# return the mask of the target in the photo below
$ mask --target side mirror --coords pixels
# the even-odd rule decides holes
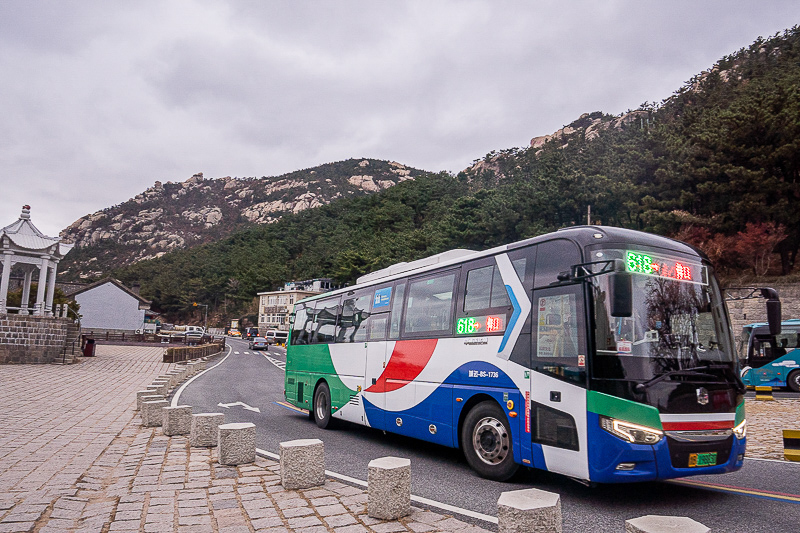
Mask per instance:
[[[767,317],[770,334],[773,335],[777,335],[781,333],[781,303],[779,299],[771,299],[766,301]]]
[[[762,288],[760,289],[762,297],[767,299],[766,305],[768,326],[771,335],[777,335],[781,333],[781,323],[782,319],[781,314],[781,304],[778,293],[777,291],[771,288]]]
[[[609,284],[610,290],[609,298],[610,300],[610,309],[612,317],[632,317],[632,275],[623,271],[617,271],[610,274]]]

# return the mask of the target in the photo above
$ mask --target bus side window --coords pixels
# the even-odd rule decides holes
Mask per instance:
[[[311,337],[311,344],[326,344],[334,341],[337,321],[341,310],[338,298],[318,301],[314,312],[313,329]]]
[[[406,302],[403,327],[403,334],[418,337],[442,336],[452,334],[453,327],[453,299],[456,276],[456,271],[449,271],[411,281],[409,285],[409,294]]]
[[[391,319],[389,335],[389,339],[398,339],[400,335],[400,330],[406,283],[405,281],[401,281],[395,286],[391,309]]]
[[[585,331],[584,303],[582,284],[534,290],[534,311],[536,319],[532,336],[532,369],[582,386],[586,385],[586,363],[587,347]]]
[[[314,303],[312,302],[309,304],[300,304],[296,305],[294,322],[292,328],[292,332],[291,345],[302,345],[309,344],[312,329],[311,329],[313,318]]]
[[[336,343],[365,342],[367,335],[367,327],[370,316],[370,307],[373,296],[373,292],[371,289],[367,291],[357,291],[355,294],[346,296],[343,300],[337,328],[336,339]]]
[[[388,314],[385,313],[377,316],[372,316],[367,326],[369,341],[379,341],[386,340],[388,320]]]

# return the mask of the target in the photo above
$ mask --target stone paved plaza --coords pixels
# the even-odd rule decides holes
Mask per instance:
[[[217,448],[190,448],[187,437],[165,437],[161,428],[143,428],[135,404],[135,393],[175,365],[161,363],[163,348],[97,346],[97,358],[83,358],[75,365],[0,365],[0,399],[4,408],[0,416],[0,532],[105,532],[110,531],[230,533],[296,531],[311,532],[444,532],[478,533],[485,530],[449,516],[417,509],[408,517],[394,521],[371,520],[366,513],[367,494],[362,490],[330,479],[320,488],[288,492],[281,487],[278,462],[258,457],[255,464],[228,468],[217,464]]]

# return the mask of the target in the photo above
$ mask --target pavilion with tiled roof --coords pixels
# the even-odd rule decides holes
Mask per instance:
[[[18,220],[0,230],[0,245],[2,276],[0,280],[0,315],[15,311],[22,315],[27,315],[31,313],[35,316],[53,316],[52,310],[57,268],[59,261],[75,246],[61,242],[59,238],[46,236],[34,226],[30,219],[30,206],[23,206]],[[7,300],[11,271],[15,266],[24,273],[22,300],[20,308],[11,308],[7,306]],[[28,306],[33,275],[38,268],[39,280],[36,301],[31,311]]]

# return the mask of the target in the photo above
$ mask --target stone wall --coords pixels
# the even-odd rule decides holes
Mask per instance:
[[[753,299],[727,302],[734,332],[738,344],[743,325],[758,322],[766,322],[766,300],[760,297]],[[764,284],[777,290],[781,299],[783,320],[795,318],[800,318],[800,283],[782,284]]]
[[[0,316],[0,364],[39,363],[50,363],[60,360],[62,350],[67,338],[67,329],[72,320],[56,318],[25,316],[8,314]]]

